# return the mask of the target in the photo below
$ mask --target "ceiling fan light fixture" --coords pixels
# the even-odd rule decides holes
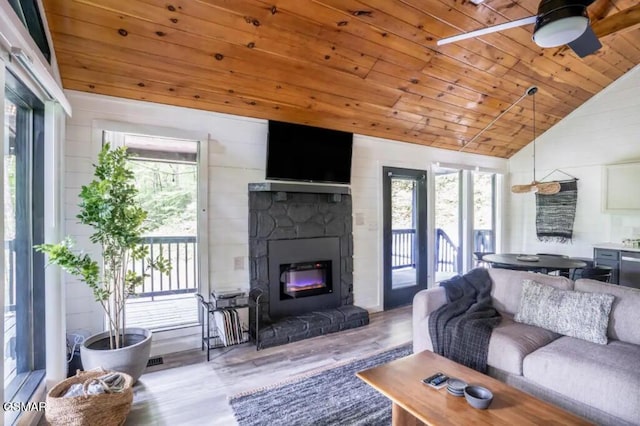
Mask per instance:
[[[579,38],[585,31],[589,24],[589,19],[587,11],[587,6],[594,0],[542,0],[539,6],[537,17],[533,33],[533,40],[539,46],[545,48],[562,46],[571,42]]]
[[[558,47],[569,43],[575,40],[583,34],[587,28],[590,20],[584,16],[572,16],[550,22],[540,27],[536,26],[536,31],[534,32],[533,39],[536,44],[543,48]]]

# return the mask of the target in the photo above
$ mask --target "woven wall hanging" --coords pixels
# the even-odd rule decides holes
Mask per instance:
[[[536,193],[536,232],[537,236],[540,241],[549,242],[570,243],[572,239],[577,201],[577,179],[565,181],[560,181],[560,191],[554,194],[546,194]]]

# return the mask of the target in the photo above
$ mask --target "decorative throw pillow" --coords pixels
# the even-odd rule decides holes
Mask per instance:
[[[599,293],[590,293],[566,290],[562,290],[530,280],[524,280],[520,305],[515,317],[515,321],[540,327],[565,335],[601,344],[607,344],[607,329],[614,296],[609,294]]]

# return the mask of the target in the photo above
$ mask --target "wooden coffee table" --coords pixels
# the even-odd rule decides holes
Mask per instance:
[[[425,351],[373,368],[359,372],[357,376],[390,399],[392,403],[392,425],[459,425],[463,424],[506,425],[547,424],[570,425],[586,425],[590,423],[583,419],[499,381],[429,351]],[[437,390],[423,384],[420,380],[440,371],[452,377],[456,377],[470,384],[479,384],[491,390],[494,395],[493,401],[488,409],[484,410],[475,409],[468,404],[464,397],[455,397],[447,392],[446,387]]]

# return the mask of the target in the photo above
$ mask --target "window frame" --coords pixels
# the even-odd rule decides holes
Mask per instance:
[[[91,149],[96,158],[102,147],[104,140],[104,132],[111,132],[128,133],[165,138],[171,138],[194,141],[198,141],[197,166],[198,188],[198,216],[197,247],[199,260],[197,269],[200,294],[208,294],[211,290],[210,284],[209,253],[209,204],[208,199],[209,153],[210,135],[199,131],[195,131],[184,128],[178,128],[131,122],[97,119],[93,119],[92,127]],[[200,325],[193,326],[154,332],[154,353],[167,353],[191,349],[195,347],[192,341],[177,341],[187,336],[197,336],[200,332]],[[101,311],[95,311],[93,315],[102,315]],[[112,142],[112,146],[118,146]]]
[[[33,41],[48,63],[51,64],[52,57],[51,44],[48,38],[38,0],[8,0],[8,3],[15,12],[21,22],[29,33]]]
[[[17,125],[28,126],[26,132],[16,144],[27,142],[26,151],[27,164],[16,164],[16,168],[22,167],[27,179],[16,181],[16,192],[20,190],[28,192],[18,200],[16,195],[16,213],[19,207],[28,217],[22,227],[22,232],[27,234],[26,241],[22,242],[19,248],[22,252],[16,259],[16,305],[27,306],[23,309],[16,308],[16,328],[23,327],[23,331],[16,334],[16,347],[21,348],[21,353],[17,358],[17,370],[26,370],[17,374],[8,385],[3,382],[3,401],[14,401],[25,402],[29,401],[44,377],[46,364],[45,323],[45,264],[44,255],[35,251],[32,245],[44,242],[44,127],[45,106],[12,72],[5,72],[3,88],[3,105],[7,98],[22,111]],[[8,411],[4,413],[6,423],[11,424],[21,415],[20,411]],[[27,285],[18,287],[18,280],[27,280]]]

